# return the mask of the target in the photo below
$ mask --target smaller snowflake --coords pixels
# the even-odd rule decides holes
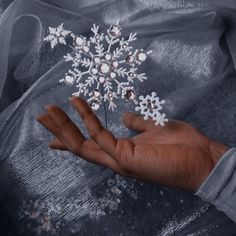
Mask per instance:
[[[165,122],[169,121],[168,120],[165,113],[160,113],[160,110],[162,110],[162,105],[166,103],[165,102],[164,100],[160,100],[156,93],[152,91],[151,95],[144,96],[140,96],[139,98],[140,102],[138,104],[135,108],[136,111],[140,112],[140,114],[144,116],[144,120],[148,120],[148,118],[150,118],[155,121],[155,125],[159,125],[164,126]]]
[[[65,37],[71,33],[71,31],[65,30],[63,24],[62,22],[62,24],[55,28],[51,27],[49,27],[49,34],[45,39],[44,37],[44,41],[46,41],[50,42],[52,50],[56,45],[60,44],[64,44],[65,45],[67,44],[65,40]]]

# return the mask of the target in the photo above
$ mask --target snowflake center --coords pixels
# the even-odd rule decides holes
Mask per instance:
[[[150,110],[152,110],[157,107],[155,105],[153,102],[149,101],[147,105],[147,108]]]
[[[104,61],[102,61],[99,66],[98,68],[100,73],[104,74],[108,74],[110,71],[110,64],[108,62]]]

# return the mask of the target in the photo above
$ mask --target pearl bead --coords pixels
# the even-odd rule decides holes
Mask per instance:
[[[109,61],[109,59],[110,61],[112,57],[110,53],[106,53],[108,54],[105,54],[105,59]]]
[[[111,72],[110,74],[110,78],[113,79],[116,77],[116,73],[115,72]]]
[[[137,59],[142,62],[146,60],[147,58],[147,57],[146,53],[142,52],[139,52],[137,56]]]
[[[74,77],[70,75],[66,75],[64,80],[65,82],[65,83],[69,84],[73,84],[75,80],[75,78]]]
[[[102,60],[98,57],[94,57],[94,59],[93,59],[96,64],[97,64]]]
[[[110,70],[110,65],[106,62],[102,62],[99,66],[99,71],[103,74],[107,74]]]
[[[84,44],[84,40],[80,37],[76,37],[76,45],[81,46]]]
[[[105,82],[105,78],[104,77],[100,77],[99,80],[100,83],[104,83]]]

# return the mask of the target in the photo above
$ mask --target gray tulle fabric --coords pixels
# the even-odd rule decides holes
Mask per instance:
[[[86,133],[85,129],[76,113],[68,104],[68,98],[75,89],[58,83],[69,67],[61,57],[70,50],[60,45],[53,52],[49,45],[43,42],[49,26],[57,26],[63,22],[65,27],[77,34],[89,36],[92,23],[99,24],[103,29],[120,19],[124,37],[131,32],[137,32],[139,39],[134,46],[139,48],[152,49],[153,53],[142,67],[150,79],[137,88],[138,92],[145,94],[155,90],[163,100],[167,101],[165,108],[168,117],[188,121],[211,138],[231,146],[236,146],[236,80],[235,76],[236,56],[236,0],[86,0],[17,0],[2,2],[3,10],[0,20],[0,193],[1,201],[12,220],[19,234],[26,235],[50,235],[65,236],[69,235],[130,236],[156,235],[160,236],[175,235],[236,235],[236,225],[223,214],[189,193],[161,186],[157,184],[150,184],[120,177],[105,168],[87,162],[67,152],[49,150],[47,144],[52,136],[35,121],[35,116],[43,112],[46,105],[52,103],[61,106],[82,129]],[[97,112],[103,123],[107,120],[107,126],[117,137],[134,135],[122,125],[120,117],[123,111],[134,109],[128,104],[119,101],[117,112],[104,111],[107,107]]]

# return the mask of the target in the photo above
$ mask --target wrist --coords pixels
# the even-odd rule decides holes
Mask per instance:
[[[214,141],[210,141],[209,150],[210,148],[211,157],[215,166],[217,163],[220,159],[220,158],[231,148],[227,146],[216,142]]]
[[[216,142],[214,141],[210,141],[209,146],[210,157],[209,158],[207,163],[209,164],[207,165],[205,164],[203,173],[201,173],[200,178],[197,179],[196,184],[193,189],[195,190],[193,191],[197,191],[201,185],[207,178],[215,167],[220,158],[231,148],[227,146]]]

